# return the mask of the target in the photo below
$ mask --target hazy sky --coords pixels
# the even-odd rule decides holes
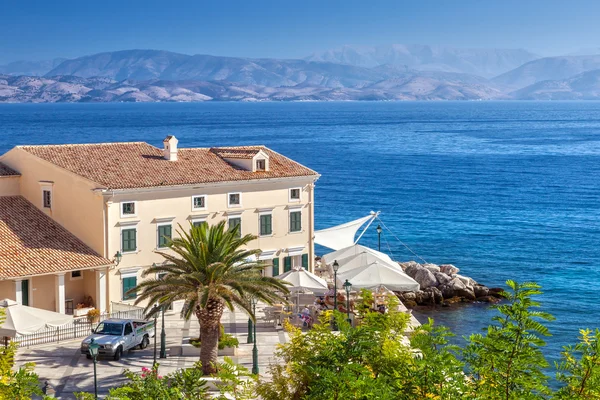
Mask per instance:
[[[367,0],[330,0],[226,1],[154,1],[150,0],[54,1],[3,0],[0,9],[0,63],[22,59],[37,60],[59,57],[74,57],[105,51],[128,49],[161,49],[191,54],[207,54],[236,56],[298,58],[314,52],[347,44],[362,45],[379,45],[396,43],[442,45],[461,47],[525,48],[542,55],[566,54],[584,48],[600,47],[600,0],[567,1],[549,0],[441,0],[437,1]]]

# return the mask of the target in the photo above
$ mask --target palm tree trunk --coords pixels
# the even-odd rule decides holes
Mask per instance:
[[[202,365],[203,375],[209,375],[215,373],[217,369],[218,344],[220,332],[220,322],[224,309],[224,305],[222,301],[215,299],[209,299],[206,308],[196,310],[196,315],[199,321],[200,325],[201,346],[200,353],[200,360]]]

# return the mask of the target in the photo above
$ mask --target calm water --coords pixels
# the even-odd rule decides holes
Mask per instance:
[[[550,326],[554,335],[549,341],[548,356],[557,357],[562,345],[575,341],[579,327],[600,327],[597,290],[600,279],[600,103],[518,102],[404,102],[396,103],[292,103],[128,104],[0,105],[0,153],[18,144],[64,143],[143,140],[159,147],[166,134],[176,134],[182,146],[203,146],[264,144],[322,173],[316,197],[316,226],[322,228],[367,215],[370,210],[382,210],[382,219],[399,238],[430,263],[452,263],[479,282],[500,287],[506,279],[538,282],[544,286],[543,305],[559,319]],[[436,313],[432,315],[462,336],[479,330],[488,323],[492,311],[477,305],[452,312]],[[381,245],[401,261],[413,258],[389,233],[385,233]],[[377,246],[374,228],[362,241],[369,246]]]

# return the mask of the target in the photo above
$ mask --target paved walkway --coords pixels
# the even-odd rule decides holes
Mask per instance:
[[[35,371],[42,381],[48,380],[55,389],[57,398],[74,399],[73,393],[82,391],[93,392],[94,388],[93,375],[93,362],[80,353],[79,348],[82,339],[19,349],[16,361],[18,366],[30,361],[36,364]],[[176,312],[165,313],[165,325],[168,358],[164,359],[158,358],[160,347],[160,331],[162,327],[159,317],[157,336],[157,360],[160,364],[159,374],[165,375],[178,369],[190,367],[197,361],[199,357],[185,357],[180,355],[180,348],[183,338],[200,336],[197,320],[183,321]],[[154,355],[153,338],[151,345],[143,350],[134,350],[124,354],[120,362],[109,359],[100,359],[97,364],[98,390],[100,396],[107,394],[109,389],[128,381],[122,374],[126,368],[138,373],[142,367],[152,368]],[[278,343],[284,343],[289,339],[286,333],[270,324],[258,321],[257,330],[257,345],[259,353],[259,369],[261,374],[265,373],[269,364],[275,362],[273,354]],[[240,343],[237,356],[233,360],[251,369],[252,365],[252,344],[247,344],[247,315],[241,312],[230,312],[226,311],[222,319],[225,331],[237,337]],[[257,309],[259,318],[264,314]]]

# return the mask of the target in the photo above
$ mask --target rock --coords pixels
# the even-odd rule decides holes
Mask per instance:
[[[497,298],[492,296],[483,296],[485,297],[481,297],[477,298],[477,301],[483,302],[490,303],[494,304],[499,302],[501,300]]]
[[[444,285],[450,282],[452,278],[445,274],[441,272],[435,272],[433,273],[438,283],[438,287],[440,285]]]
[[[444,299],[449,299],[453,297],[454,297],[454,290],[450,284],[443,284],[438,287],[442,294]]]
[[[462,301],[461,300],[459,297],[451,297],[449,298],[444,300],[442,304],[442,306],[449,306],[452,304],[458,303]]]
[[[406,300],[402,302],[407,308],[411,309],[416,307],[417,305],[417,303],[413,300]]]
[[[425,268],[421,267],[416,273],[413,279],[419,283],[421,290],[433,286],[437,286],[437,281],[435,277],[432,272]]]
[[[436,287],[431,287],[427,289],[425,289],[431,293],[433,302],[436,304],[441,304],[443,300],[443,295],[441,291]]]
[[[456,278],[461,280],[466,287],[473,287],[475,283],[475,281],[468,277],[456,274]]]
[[[414,279],[415,276],[418,271],[424,269],[420,264],[416,263],[406,266],[405,273]]]
[[[468,288],[463,289],[455,290],[455,295],[467,300],[474,301],[476,300],[476,297],[472,289]]]
[[[413,292],[405,292],[401,293],[401,297],[402,296],[404,300],[410,300],[414,301],[416,297],[415,293]]]
[[[450,276],[451,275],[456,274],[460,271],[459,268],[458,268],[451,264],[442,264],[444,265],[440,265],[440,271]]]
[[[428,270],[433,273],[438,272],[440,272],[440,268],[438,265],[429,263],[427,264],[423,264],[422,266]]]
[[[473,290],[476,297],[477,298],[485,297],[489,295],[489,289],[485,286],[477,284],[478,285],[474,285]]]
[[[505,297],[501,295],[504,291],[504,289],[500,288],[489,288],[489,295],[490,295],[497,298],[502,299]]]
[[[398,262],[399,266],[405,271],[406,271],[406,269],[412,266],[417,266],[421,265],[414,261],[410,261],[406,262]]]
[[[456,291],[461,290],[465,290],[466,288],[466,286],[463,281],[456,277],[457,278],[453,278],[449,283],[450,286]]]

